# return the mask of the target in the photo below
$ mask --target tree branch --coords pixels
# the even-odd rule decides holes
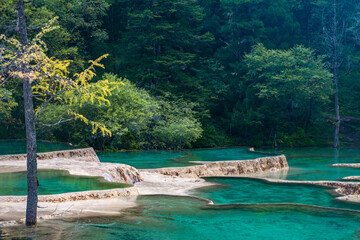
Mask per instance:
[[[47,23],[43,23],[43,24],[36,26],[32,27],[28,27],[27,30],[31,30],[29,31],[40,29],[47,25]]]
[[[4,100],[9,99],[10,92],[5,90],[5,94],[4,95],[0,100],[0,101]],[[1,89],[1,88],[0,87],[0,89]],[[1,96],[1,95],[0,94],[0,96]]]
[[[10,78],[10,76],[11,75],[7,76],[4,80],[0,82],[0,89]]]
[[[70,82],[69,80],[66,87],[65,87],[60,91],[54,94],[52,94],[50,98],[42,104],[41,110],[39,112],[35,117],[35,120],[38,119],[38,118],[45,108],[47,104],[51,101],[56,97],[60,95],[61,93],[65,91],[70,84]]]
[[[58,125],[62,123],[68,122],[72,120],[74,120],[74,118],[67,119],[63,120],[62,117],[58,122],[51,124],[46,124],[42,122],[36,122],[36,124],[48,127],[52,127]]]

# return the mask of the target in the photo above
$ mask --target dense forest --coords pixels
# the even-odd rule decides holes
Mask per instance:
[[[104,124],[112,132],[112,136],[103,136],[100,131],[92,133],[92,127],[73,119],[63,105],[54,102],[45,109],[38,122],[37,131],[38,139],[67,142],[76,145],[89,145],[100,150],[139,149],[178,149],[238,145],[296,147],[322,145],[339,147],[336,136],[339,131],[341,147],[360,142],[360,11],[360,2],[356,0],[197,0],[35,0],[26,5],[29,37],[34,37],[48,21],[57,17],[55,21],[59,27],[43,36],[47,46],[47,55],[60,59],[70,59],[69,75],[88,67],[88,61],[109,54],[102,62],[105,68],[96,68],[96,75],[92,82],[104,80],[114,83],[123,83],[109,97],[110,104],[101,105],[91,102],[73,104],[72,108],[87,118]],[[20,80],[3,86],[0,81],[0,139],[25,139],[25,131],[22,89]],[[17,36],[16,0],[0,0],[0,33],[12,38]]]

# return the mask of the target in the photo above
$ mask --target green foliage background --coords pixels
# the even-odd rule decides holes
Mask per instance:
[[[125,85],[110,97],[111,106],[98,106],[89,104],[78,110],[87,118],[104,123],[113,131],[113,138],[104,138],[99,134],[91,135],[88,127],[78,122],[70,121],[51,128],[39,126],[38,131],[40,137],[49,140],[63,141],[81,145],[90,145],[98,149],[173,149],[238,145],[273,146],[300,146],[331,145],[333,130],[333,85],[328,65],[330,56],[324,43],[324,28],[329,26],[332,14],[332,1],[307,0],[116,0],[36,0],[27,6],[29,34],[35,34],[40,26],[55,16],[59,16],[58,22],[60,28],[46,36],[49,56],[73,60],[71,68],[75,70],[84,69],[87,59],[94,59],[107,52],[111,55],[104,63],[106,69],[99,71],[95,80],[106,79],[113,81],[124,81]],[[354,145],[360,143],[359,78],[360,45],[356,37],[360,35],[360,2],[353,0],[339,0],[337,6],[339,11],[338,20],[346,26],[343,30],[342,63],[340,67],[339,93],[341,114],[344,118],[341,131],[343,144]],[[15,82],[10,86],[0,89],[0,138],[24,138],[22,98]],[[0,0],[0,32],[10,36],[16,35],[16,0]],[[40,120],[45,123],[53,123],[66,116],[61,106],[51,105]]]

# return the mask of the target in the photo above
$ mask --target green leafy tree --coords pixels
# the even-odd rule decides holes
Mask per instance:
[[[147,89],[159,95],[164,95],[167,91],[177,96],[182,95],[189,101],[196,101],[198,93],[202,91],[203,87],[195,77],[192,68],[197,63],[197,59],[211,48],[214,38],[212,34],[204,30],[201,24],[204,17],[203,8],[199,5],[198,1],[188,0],[172,0],[170,1],[160,0],[154,1],[124,1],[123,6],[127,10],[124,17],[118,20],[123,29],[120,33],[116,32],[118,38],[112,42],[110,50],[113,54],[110,68],[115,72],[130,79],[138,85]],[[110,34],[110,39],[114,38]]]
[[[242,107],[242,113],[246,115],[245,119],[249,121],[246,125],[250,127],[262,127],[264,132],[268,132],[268,129],[272,129],[274,135],[278,130],[283,131],[282,126],[286,126],[286,122],[303,122],[303,126],[306,128],[314,114],[314,109],[317,105],[326,103],[329,99],[329,96],[332,92],[331,73],[325,68],[324,61],[324,57],[315,56],[312,50],[299,46],[286,50],[268,50],[263,45],[259,44],[253,47],[252,53],[246,55],[244,61],[248,67],[248,72],[245,79],[245,83],[247,87],[245,98],[246,106]]]
[[[190,104],[182,100],[178,100],[175,102],[161,101],[161,113],[160,120],[154,127],[152,132],[155,142],[155,144],[161,148],[181,150],[185,146],[190,144],[200,138],[203,130],[202,130],[200,122],[195,117],[196,113],[193,109],[195,104]]]
[[[80,107],[79,103],[74,106],[78,112],[83,112],[86,117],[95,121],[105,124],[112,133],[112,136],[105,136],[98,132],[94,134],[88,134],[88,130],[86,126],[80,124],[75,122],[66,122],[66,127],[58,126],[49,128],[49,123],[59,121],[59,119],[66,119],[67,117],[63,105],[54,105],[46,110],[40,119],[44,124],[40,130],[40,134],[48,135],[50,130],[54,137],[63,141],[70,142],[78,144],[84,141],[95,148],[103,151],[106,147],[115,149],[126,148],[142,148],[144,144],[144,132],[148,130],[149,126],[159,114],[159,103],[144,90],[138,88],[132,83],[126,79],[120,78],[113,74],[106,74],[102,77],[111,83],[124,83],[112,92],[108,99],[112,105],[101,105],[89,102]]]
[[[5,119],[6,118],[10,118],[11,116],[11,111],[19,104],[17,103],[16,103],[12,96],[12,93],[3,88],[0,88],[0,121]]]
[[[201,135],[202,131],[201,124],[197,119],[198,113],[194,110],[195,104],[188,103],[183,100],[171,101],[164,99],[158,99],[152,96],[146,91],[137,87],[126,79],[122,79],[112,74],[106,74],[102,77],[112,83],[117,83],[121,82],[125,84],[118,87],[108,98],[112,105],[99,105],[90,103],[86,103],[82,107],[73,105],[74,109],[78,112],[82,112],[85,117],[105,124],[112,133],[112,136],[104,136],[99,133],[88,135],[89,129],[83,124],[69,121],[61,125],[54,126],[50,123],[60,121],[64,122],[67,118],[66,112],[63,105],[53,105],[45,111],[39,120],[43,123],[39,130],[39,135],[49,140],[56,139],[77,144],[84,142],[97,149],[103,150],[108,149],[181,149],[198,139]]]
[[[176,121],[166,122],[167,123],[162,123],[154,128],[154,136],[159,139],[162,144],[164,144],[166,149],[167,148],[181,150],[186,145],[196,140],[201,136],[202,130],[199,122],[192,120],[188,118],[183,118]]]
[[[47,43],[48,54],[62,60],[69,59],[73,60],[73,64],[70,67],[71,70],[80,71],[86,67],[86,59],[99,55],[99,50],[104,54],[102,50],[104,42],[108,39],[108,35],[103,25],[103,20],[106,16],[109,5],[106,0],[72,0],[68,1],[62,0],[38,0],[24,6],[27,17],[27,28],[29,36],[33,37],[37,34],[38,30],[57,15],[58,19],[56,23],[59,27],[45,36],[43,40]],[[16,9],[12,6],[16,5],[16,0],[0,0],[1,9],[0,20],[0,32],[4,33],[8,36],[16,36],[17,32]]]

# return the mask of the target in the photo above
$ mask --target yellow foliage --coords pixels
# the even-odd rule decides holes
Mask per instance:
[[[93,134],[100,130],[103,135],[111,135],[111,132],[103,124],[91,121],[82,115],[74,112],[70,108],[75,102],[81,106],[87,102],[96,103],[100,105],[105,104],[110,105],[110,101],[106,97],[111,96],[111,92],[118,88],[121,83],[116,83],[105,80],[90,84],[91,79],[96,76],[95,67],[99,67],[104,68],[104,65],[99,62],[109,56],[106,54],[93,61],[89,61],[90,66],[80,73],[76,73],[71,76],[68,70],[71,60],[59,60],[55,58],[49,58],[45,53],[47,49],[46,45],[42,38],[45,34],[59,27],[53,25],[57,18],[54,18],[47,24],[43,28],[27,46],[23,47],[18,40],[0,35],[0,40],[10,48],[0,48],[0,67],[4,69],[8,68],[7,74],[14,78],[26,79],[31,82],[34,97],[44,103],[35,109],[35,116],[41,113],[46,103],[56,101],[64,104],[68,110],[68,114],[85,123],[92,126],[92,130]],[[0,84],[5,79],[0,77]]]

